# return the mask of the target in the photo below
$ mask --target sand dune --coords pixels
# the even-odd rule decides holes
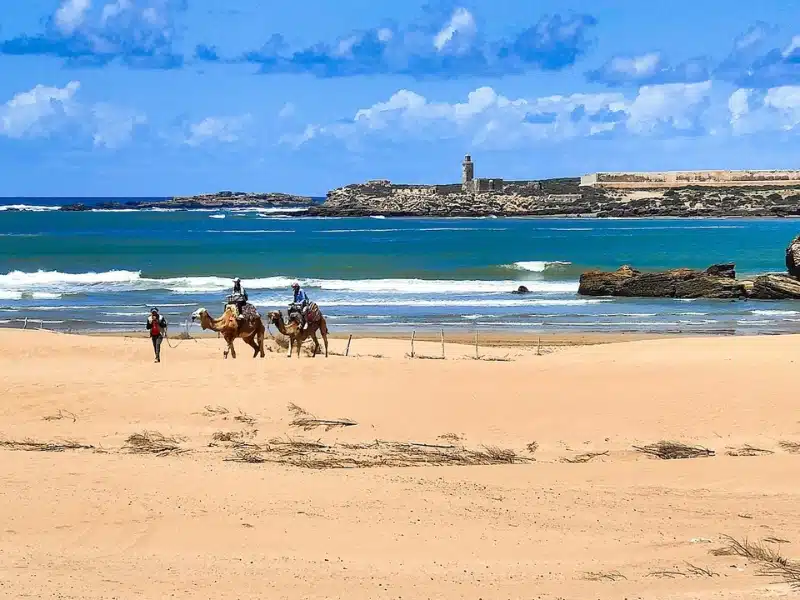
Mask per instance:
[[[678,338],[560,349],[542,356],[527,348],[491,348],[483,352],[508,361],[474,361],[471,346],[448,345],[445,360],[410,360],[406,340],[354,340],[352,351],[362,356],[288,360],[278,353],[254,361],[242,346],[238,360],[223,360],[219,340],[184,341],[175,349],[164,347],[163,364],[153,364],[148,340],[0,330],[0,432],[6,442],[72,440],[93,449],[42,452],[0,447],[1,596],[11,598],[479,598],[788,598],[795,592],[779,577],[759,577],[759,561],[710,554],[724,534],[756,541],[774,537],[783,556],[800,558],[799,489],[792,475],[800,468],[800,457],[780,442],[800,442],[794,385],[799,337]],[[666,439],[714,449],[716,456],[682,460],[653,460],[632,448]],[[406,448],[418,460],[447,462],[462,452],[514,451],[504,457],[519,464],[399,467]],[[172,436],[182,453],[132,455],[125,440],[146,430]],[[306,431],[292,425],[291,402],[319,419],[350,419],[357,425]],[[247,446],[263,463],[229,462],[238,452],[218,431]],[[727,451],[748,444],[774,453],[734,458]],[[324,446],[309,453],[286,445],[291,441],[315,441]],[[417,352],[435,357],[442,349],[436,342],[419,342]],[[601,453],[582,465],[563,461],[586,453]],[[341,353],[346,340],[332,340],[331,349]]]

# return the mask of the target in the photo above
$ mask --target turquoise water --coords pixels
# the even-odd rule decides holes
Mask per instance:
[[[702,268],[712,263],[734,261],[740,274],[783,270],[783,249],[799,228],[793,220],[612,220],[487,218],[481,219],[417,219],[276,217],[268,211],[174,211],[65,213],[46,209],[60,203],[52,202],[10,201],[6,204],[27,205],[23,211],[0,210],[0,323],[17,327],[23,318],[40,319],[50,328],[115,330],[140,328],[148,305],[158,305],[173,323],[182,323],[193,310],[204,305],[213,313],[220,309],[232,277],[241,276],[253,302],[263,311],[285,307],[291,296],[289,285],[296,278],[327,315],[332,329],[513,328],[534,331],[708,331],[737,333],[798,331],[800,308],[795,302],[691,301],[581,298],[576,293],[579,273],[589,268],[613,269],[626,263],[645,270],[685,266]],[[522,297],[509,293],[524,284],[534,293]]]

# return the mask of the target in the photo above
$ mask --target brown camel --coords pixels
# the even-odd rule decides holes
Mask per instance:
[[[320,345],[316,335],[317,330],[319,330],[323,339],[325,350],[325,357],[328,358],[328,328],[324,317],[320,312],[319,319],[308,323],[306,328],[301,330],[298,322],[294,320],[285,323],[281,311],[271,311],[268,316],[269,321],[276,326],[279,331],[289,339],[289,346],[287,358],[291,358],[294,345],[297,344],[297,356],[299,359],[302,344],[306,339],[311,338],[314,342],[314,349],[312,357],[315,357],[320,348]]]
[[[254,349],[253,359],[259,355],[263,358],[265,354],[264,348],[265,328],[260,317],[240,323],[236,319],[230,306],[227,306],[222,316],[218,319],[214,319],[205,308],[201,308],[192,314],[192,321],[199,319],[202,329],[221,333],[227,344],[227,349],[222,353],[227,360],[229,352],[235,360],[236,354],[233,343],[236,338],[241,338]]]

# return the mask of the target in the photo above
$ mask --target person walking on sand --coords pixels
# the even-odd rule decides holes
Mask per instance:
[[[152,341],[155,354],[155,363],[160,363],[160,352],[162,341],[166,334],[167,326],[167,322],[165,318],[159,314],[158,308],[153,307],[150,312],[150,315],[147,320],[146,327],[150,333],[150,337]]]

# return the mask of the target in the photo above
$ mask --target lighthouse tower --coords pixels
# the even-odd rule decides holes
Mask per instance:
[[[474,178],[474,164],[469,154],[467,154],[462,164],[462,190],[465,192],[470,192],[474,191],[474,186],[473,182]]]

